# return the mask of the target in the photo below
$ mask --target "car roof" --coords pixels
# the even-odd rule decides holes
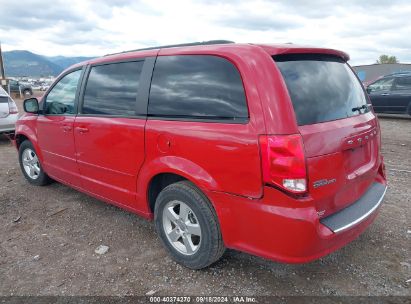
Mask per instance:
[[[388,74],[383,76],[383,78],[390,77],[411,77],[411,71],[409,72],[399,72]]]
[[[398,72],[385,75],[377,78],[377,79],[370,81],[367,85],[367,87],[377,82],[377,81],[389,78],[398,78],[407,77],[411,77],[411,71],[409,72]]]
[[[349,61],[349,55],[345,52],[333,49],[299,45],[289,43],[283,44],[262,44],[240,43],[235,43],[231,41],[223,40],[213,40],[211,41],[201,42],[185,44],[154,47],[128,51],[112,54],[82,62],[72,66],[68,69],[71,69],[89,64],[96,64],[114,61],[129,60],[135,58],[152,56],[156,56],[161,50],[166,49],[166,54],[169,55],[180,52],[183,50],[190,50],[190,52],[196,52],[200,53],[204,51],[222,50],[235,53],[244,50],[250,50],[254,48],[261,48],[271,55],[308,53],[325,54],[337,56],[346,61]]]

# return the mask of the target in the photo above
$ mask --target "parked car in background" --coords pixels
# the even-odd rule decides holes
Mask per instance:
[[[50,87],[50,85],[44,85],[40,86],[40,91],[47,91]]]
[[[408,73],[396,73],[387,75],[375,81],[369,85],[366,90],[369,95],[372,104],[375,112],[380,113],[405,113],[411,115],[411,73],[407,72]]]
[[[18,109],[14,101],[2,87],[0,87],[0,133],[13,133],[15,129],[15,124],[17,120],[19,115],[18,113]]]
[[[367,105],[367,96],[361,84],[347,63],[349,56],[341,51],[292,45],[264,45],[209,42],[127,52],[111,55],[74,65],[62,73],[39,102],[35,97],[24,101],[26,114],[18,120],[14,143],[18,150],[21,169],[27,180],[34,185],[46,185],[51,178],[107,202],[154,220],[159,237],[168,252],[177,262],[194,269],[206,267],[220,258],[227,247],[274,260],[291,263],[307,262],[331,253],[359,236],[375,219],[386,191],[386,181],[383,159],[380,154],[381,138],[377,118]]]
[[[10,80],[9,82],[10,88],[10,92],[16,93],[20,93],[21,92],[24,96],[28,97],[34,94],[31,86],[29,85],[16,80]]]

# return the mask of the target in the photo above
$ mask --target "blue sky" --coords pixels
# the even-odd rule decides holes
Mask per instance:
[[[380,54],[395,55],[402,62],[411,63],[411,4],[410,0],[338,1],[313,0],[309,1],[298,0],[290,1],[245,1],[239,0],[227,1],[209,0],[189,1],[123,0],[101,1],[74,0],[66,1],[22,0],[16,1],[0,0],[0,38],[4,50],[25,49],[40,54],[52,56],[60,55],[71,56],[98,56],[114,52],[150,46],[217,39],[225,39],[240,42],[263,43],[280,43],[289,42],[300,44],[336,48],[348,52],[351,57],[351,64],[373,64]]]

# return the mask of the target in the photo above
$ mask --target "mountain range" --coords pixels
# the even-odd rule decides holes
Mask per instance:
[[[26,50],[16,50],[12,51],[3,52],[3,57],[6,76],[18,77],[25,76],[31,77],[48,76],[55,76],[62,72],[65,69],[73,64],[94,58],[92,57],[73,57],[55,56],[51,57],[39,55]]]

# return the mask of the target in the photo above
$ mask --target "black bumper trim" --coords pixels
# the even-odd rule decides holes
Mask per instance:
[[[372,184],[364,195],[354,203],[338,212],[326,217],[321,219],[320,223],[326,226],[330,229],[335,233],[341,232],[348,229],[364,220],[376,210],[381,204],[387,190],[387,186],[376,182]]]

